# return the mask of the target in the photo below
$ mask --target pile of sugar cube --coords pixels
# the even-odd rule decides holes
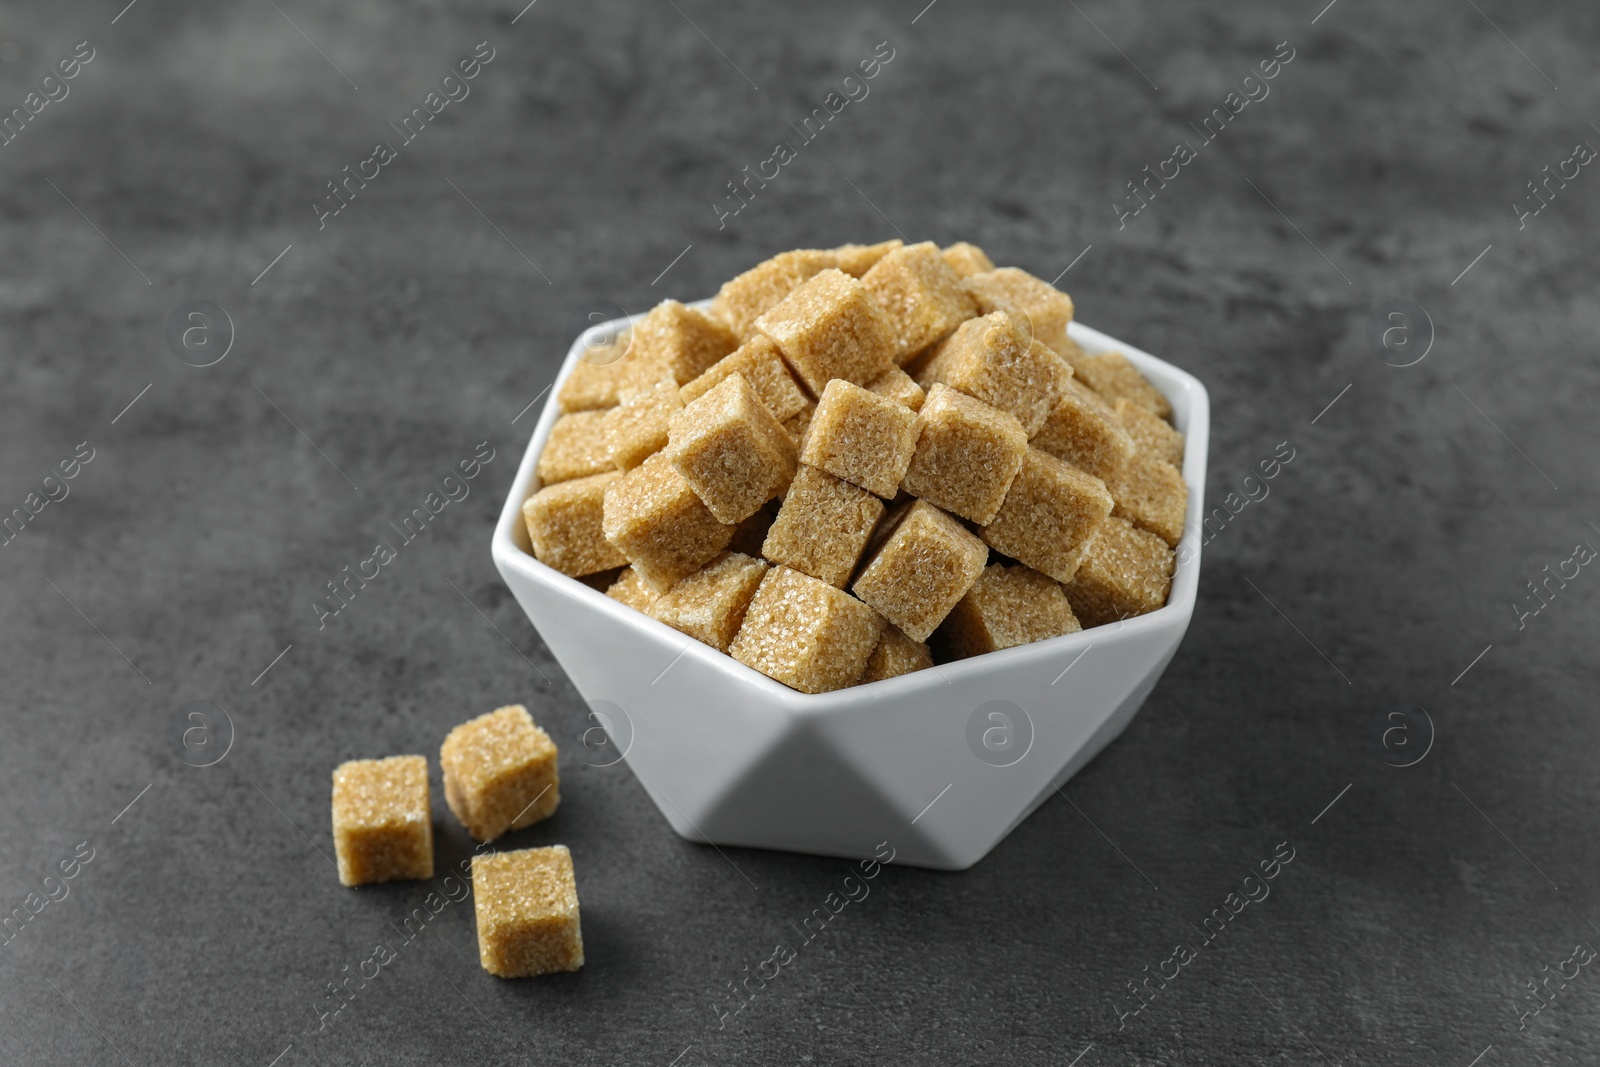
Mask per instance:
[[[979,247],[895,242],[781,253],[724,284],[706,314],[669,299],[635,322],[628,337],[579,359],[557,395],[561,412],[536,463],[540,487],[522,507],[535,558],[803,693],[834,691],[1147,613],[1166,604],[1187,506],[1182,434],[1171,426],[1169,401],[1120,353],[1087,354],[1067,333],[1075,310],[1071,297],[1018,268],[996,268]]]
[[[585,963],[573,862],[566,845],[474,854],[468,868],[473,888],[480,963],[492,975],[511,978],[578,970]],[[509,705],[456,726],[443,741],[439,757],[447,805],[473,838],[483,844],[554,815],[560,801],[557,745],[521,705]],[[339,879],[346,887],[434,877],[433,831],[427,759],[421,755],[344,762],[332,774],[332,826]]]

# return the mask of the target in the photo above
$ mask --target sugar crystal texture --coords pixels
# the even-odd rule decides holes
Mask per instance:
[[[913,640],[925,641],[981,574],[988,554],[984,544],[952,517],[920,499],[912,503],[874,553],[853,585],[854,592]]]
[[[1116,502],[1113,514],[1159,536],[1174,547],[1181,538],[1187,510],[1188,490],[1181,473],[1171,464],[1153,456],[1136,453],[1106,485]]]
[[[1075,632],[1082,629],[1062,588],[1055,580],[1024,565],[1007,566],[999,563],[987,566],[941,626],[938,637],[953,658],[965,658]]]
[[[938,349],[919,378],[925,389],[938,381],[1015,416],[1029,436],[1039,431],[1072,374],[1070,366],[1053,351],[1018,329],[1012,317],[1002,312],[966,320]]]
[[[349,761],[339,766],[332,775],[332,825],[339,880],[343,885],[352,886],[401,880],[425,880],[433,877],[433,846],[427,763],[423,756],[398,756],[382,759]]]
[[[522,509],[534,556],[541,562],[567,575],[576,577],[623,565],[629,562],[619,550],[608,543],[602,531],[604,497],[608,488],[624,477],[620,472],[611,471],[544,486],[525,502]]]
[[[726,324],[699,311],[669,299],[656,306],[633,326],[633,338],[629,354],[668,371],[679,385],[689,382],[739,346],[739,338]]]
[[[1180,467],[1184,458],[1185,436],[1145,407],[1120,397],[1115,403],[1114,414],[1126,429],[1139,452],[1165,461]]]
[[[801,465],[760,550],[767,559],[841,588],[848,583],[876,524],[885,512],[884,504],[870,492],[809,465]]]
[[[1003,311],[1026,320],[1034,338],[1055,349],[1067,338],[1067,329],[1076,312],[1071,298],[1047,283],[1018,268],[1006,267],[975,274],[963,280],[964,288],[974,299],[980,314]]]
[[[1174,567],[1174,552],[1162,539],[1114,516],[1107,520],[1082,561],[1072,582],[1065,587],[1065,594],[1083,625],[1093,627],[1148,613],[1164,606],[1168,598]]]
[[[804,438],[814,414],[817,406],[814,401],[808,401],[807,406],[793,416],[783,422],[783,426],[798,447],[803,445]]]
[[[612,465],[620,470],[630,470],[667,445],[670,418],[684,406],[674,379],[670,375],[648,387],[622,390],[619,404],[605,412],[604,430],[605,442]]]
[[[665,455],[719,522],[732,524],[743,520],[786,489],[795,472],[797,446],[774,416],[764,407],[743,375],[735,373],[686,406],[673,420]]]
[[[743,624],[727,650],[735,659],[790,687],[806,693],[822,693],[852,685],[862,673],[881,632],[883,620],[872,608],[840,589],[787,567],[775,566],[768,571],[747,610]]]
[[[642,577],[631,565],[624,569],[606,590],[606,595],[641,612],[648,612],[650,606],[661,595],[659,591]]]
[[[1030,448],[997,516],[979,532],[992,548],[1061,582],[1070,581],[1091,542],[1114,504],[1103,482],[1039,450]]]
[[[556,420],[538,460],[536,470],[542,484],[548,485],[558,482],[597,474],[614,468],[605,430],[607,415],[605,411],[593,410],[563,415]]]
[[[1108,480],[1122,469],[1136,450],[1133,440],[1114,411],[1099,394],[1075,381],[1069,381],[1043,425],[1030,439],[1030,445],[1104,480]]]
[[[943,249],[942,254],[943,258],[958,278],[965,278],[976,274],[995,270],[994,265],[983,249],[967,242],[959,242]]]
[[[801,461],[859,486],[887,500],[895,496],[917,442],[918,415],[903,404],[841,379],[829,381],[810,423],[800,455]]]
[[[508,705],[454,727],[441,746],[440,758],[447,804],[474,839],[481,842],[492,840],[513,829],[519,829],[552,816],[560,803],[560,790],[557,746],[521,705]]]
[[[857,684],[864,684],[910,673],[933,667],[933,661],[930,651],[926,644],[912,640],[893,625],[885,625],[881,636],[869,659],[865,670]]]
[[[742,623],[750,601],[768,569],[765,562],[737,553],[726,553],[701,570],[677,581],[650,606],[649,613],[659,621],[720,651],[725,651]]]
[[[869,383],[866,388],[877,394],[899,402],[914,412],[920,411],[926,395],[922,387],[901,368],[895,366]]]
[[[838,267],[838,259],[834,251],[803,249],[781,253],[761,263],[724,284],[711,304],[712,315],[728,325],[742,339],[748,339],[755,330],[756,319],[787,297],[802,284],[823,270]]]
[[[848,244],[834,249],[839,269],[859,279],[877,262],[885,255],[902,247],[903,241],[898,238],[870,245]]]
[[[587,350],[574,364],[558,393],[558,404],[564,412],[606,409],[617,405],[622,391],[648,386],[671,372],[662,365],[640,355],[631,344],[631,335],[624,335],[624,339],[614,347]]]
[[[945,261],[936,245],[930,242],[902,247],[885,255],[863,276],[862,283],[886,316],[892,332],[892,356],[896,364],[903,365],[954,331],[959,324],[975,314],[974,301],[963,288],[960,279]]]
[[[775,343],[764,335],[757,334],[695,379],[682,387],[681,394],[684,405],[692,402],[733,374],[739,373],[748,381],[765,407],[781,422],[802,411],[810,401],[790,374]]]
[[[604,495],[603,536],[647,583],[663,591],[674,581],[696,571],[722,551],[732,538],[734,526],[720,523],[669,460],[662,451],[609,484]]]
[[[1018,420],[1013,416],[940,383],[934,383],[918,416],[918,433],[915,450],[901,483],[907,492],[981,525],[994,518],[1027,452],[1027,436]]]
[[[861,282],[834,268],[816,274],[756,320],[756,327],[775,342],[790,368],[813,396],[820,396],[830,380],[838,377],[859,385],[874,380],[892,365],[893,344],[889,322]]]
[[[584,962],[579,903],[571,854],[565,845],[476,855],[471,860],[480,964],[487,972],[501,978],[516,978],[579,970]]]
[[[1165,420],[1171,417],[1171,403],[1118,351],[1079,358],[1072,361],[1078,375],[1084,383],[1111,402],[1121,398],[1145,408],[1158,417]]]

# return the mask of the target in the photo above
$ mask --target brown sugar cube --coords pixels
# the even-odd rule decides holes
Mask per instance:
[[[953,610],[940,629],[940,637],[953,658],[965,658],[1075,632],[1082,628],[1058,582],[1025,565],[1007,566],[997,563],[987,567]]]
[[[977,246],[963,241],[947,247],[942,252],[943,258],[957,277],[964,278],[977,274],[992,271],[996,268],[985,252]]]
[[[1007,267],[978,273],[964,279],[964,288],[973,298],[981,315],[1001,310],[1026,319],[1034,338],[1055,349],[1066,336],[1075,311],[1071,298],[1047,283],[1020,269]]]
[[[570,851],[564,845],[473,855],[471,867],[480,962],[485,971],[500,978],[517,978],[580,970],[584,962],[579,903]]]
[[[734,373],[742,374],[772,415],[781,422],[800,412],[810,402],[788,371],[774,342],[764,335],[758,334],[682,388],[681,395],[684,405],[690,403]]]
[[[701,568],[725,548],[733,535],[734,527],[719,522],[663,452],[659,452],[628,473],[619,475],[605,490],[603,513],[603,536],[646,582],[663,591],[674,581]]]
[[[885,507],[883,503],[868,491],[809,465],[801,465],[760,551],[768,559],[840,588],[847,584]]]
[[[613,466],[624,471],[631,469],[667,445],[670,418],[684,407],[676,381],[669,375],[649,387],[623,390],[619,404],[605,412],[604,434],[609,456]]]
[[[979,532],[992,548],[1061,582],[1070,581],[1103,520],[1111,513],[1114,501],[1103,482],[1042,451],[1030,448],[997,516]]]
[[[800,460],[887,499],[894,498],[917,442],[917,414],[903,404],[837,378],[828,383],[809,426],[800,455]]]
[[[1134,525],[1155,534],[1174,547],[1181,539],[1187,510],[1188,490],[1181,473],[1173,465],[1153,456],[1136,453],[1106,485],[1116,503],[1112,514],[1128,520]]]
[[[613,357],[610,350],[593,350],[577,361],[557,394],[561,410],[568,413],[609,408],[618,404],[622,391],[650,386],[669,372],[666,368],[643,357],[633,350],[630,343],[620,358]],[[595,354],[595,359],[605,358],[605,362],[590,362],[589,354]]]
[[[925,501],[919,500],[912,504],[886,539],[880,544],[854,584],[852,590],[913,640],[926,640],[982,572],[988,553],[983,543],[953,518]]]
[[[726,553],[705,568],[676,582],[651,605],[648,613],[659,621],[693,638],[724,652],[741,625],[748,606],[768,568],[765,562],[737,553]]]
[[[727,649],[736,660],[798,691],[814,694],[840,689],[853,684],[862,673],[880,635],[884,620],[876,611],[841,589],[786,567],[776,565],[768,571],[747,610],[741,628]]]
[[[1084,625],[1092,627],[1151,612],[1165,605],[1169,594],[1175,559],[1174,551],[1156,535],[1137,529],[1125,520],[1113,516],[1106,520],[1079,567],[1073,581],[1065,587],[1065,593],[1075,612]]]
[[[1138,451],[1181,467],[1185,448],[1185,436],[1147,408],[1120,397],[1114,404],[1114,414],[1127,431]]]
[[[630,565],[624,569],[606,590],[606,595],[641,612],[648,613],[650,606],[661,595],[659,591],[644,579],[635,568]]]
[[[1171,417],[1171,403],[1118,351],[1086,357],[1073,361],[1076,372],[1083,382],[1110,402],[1120,399],[1125,399],[1146,409],[1163,420]]]
[[[903,246],[903,241],[898,238],[871,245],[847,244],[834,249],[838,268],[851,276],[860,278],[877,262],[886,254]]]
[[[536,470],[542,484],[548,485],[558,482],[597,474],[614,468],[605,432],[606,412],[595,410],[562,415],[557,419],[539,456]]]
[[[424,880],[433,878],[433,842],[427,764],[423,756],[399,756],[382,759],[349,761],[337,767],[332,776],[332,824],[339,880],[345,887],[401,880]]]
[[[1074,380],[1069,381],[1044,424],[1030,439],[1030,445],[1104,480],[1108,480],[1121,469],[1136,449],[1132,438],[1111,407],[1097,394]]]
[[[918,416],[918,434],[915,451],[902,481],[905,491],[979,524],[990,522],[998,511],[1027,451],[1027,436],[1015,417],[940,383],[934,384]]]
[[[823,270],[837,267],[838,261],[834,251],[803,249],[778,254],[723,284],[711,305],[711,314],[728,325],[742,339],[748,339],[754,331],[757,318],[778,304],[802,284]]]
[[[511,830],[520,829],[553,815],[560,802],[557,746],[543,729],[536,725],[523,705],[508,705],[454,727],[447,736],[439,752],[447,805],[476,841],[490,841]]]
[[[696,309],[690,308],[673,299],[659,304],[633,325],[629,356],[663,368],[681,385],[690,381],[738,347],[739,339],[726,324]]]
[[[610,471],[544,486],[525,502],[522,509],[534,556],[541,562],[569,576],[577,577],[623,565],[628,562],[623,553],[608,543],[602,532],[605,495],[609,487],[624,476],[619,472]]]
[[[806,432],[815,413],[816,403],[809,400],[807,406],[795,415],[784,421],[783,426],[798,447],[802,446]]]
[[[765,407],[742,375],[734,374],[695,400],[674,417],[665,455],[719,521],[731,524],[743,520],[785,489],[795,473],[797,445]]]
[[[876,378],[892,365],[893,342],[888,321],[861,282],[836,269],[829,269],[816,274],[756,320],[756,328],[775,342],[788,365],[813,396],[820,396],[830,379],[839,378],[861,385]]]
[[[902,369],[894,367],[866,385],[869,391],[888,398],[902,404],[915,413],[920,410],[926,396],[922,387]]]
[[[892,331],[892,355],[896,365],[904,365],[923,351],[952,333],[960,323],[974,315],[975,303],[962,287],[959,279],[931,241],[899,248],[883,256],[862,278],[862,283],[886,316]]]
[[[882,635],[868,660],[867,666],[857,684],[865,684],[933,667],[932,655],[926,644],[912,640],[893,625],[885,625]]]
[[[1042,426],[1072,373],[1071,367],[1052,350],[1020,331],[1011,316],[998,312],[965,321],[940,347],[920,378],[925,388],[939,381],[1017,417],[1027,435],[1032,435]]]

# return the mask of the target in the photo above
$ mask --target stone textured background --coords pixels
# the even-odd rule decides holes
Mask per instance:
[[[0,1059],[8,1063],[800,1063],[1589,1064],[1600,1032],[1600,979],[1585,970],[1519,1031],[1525,984],[1600,938],[1595,641],[1600,574],[1588,567],[1520,630],[1513,601],[1596,530],[1595,175],[1585,170],[1519,231],[1513,202],[1595,130],[1600,9],[1578,3],[1435,2],[1151,3],[790,5],[503,3],[7,3],[0,27],[0,106],[9,111],[81,39],[96,58],[0,155],[0,512],[16,507],[84,440],[95,458],[0,556],[4,737],[0,747],[0,912],[10,911],[85,840],[95,857],[0,953]],[[1188,368],[1212,391],[1211,501],[1218,502],[1285,440],[1296,458],[1206,549],[1199,606],[1185,644],[1129,732],[968,873],[889,869],[741,1013],[718,1025],[729,992],[847,872],[831,859],[701,847],[674,837],[632,776],[574,760],[585,711],[490,566],[489,531],[534,419],[512,420],[550,381],[584,303],[696,298],[775,250],[893,236],[917,238],[977,241],[1004,263],[1062,279],[1085,321]],[[589,966],[578,975],[503,984],[477,967],[470,902],[447,907],[355,1001],[319,1031],[324,998],[423,897],[423,885],[342,890],[327,862],[329,770],[347,757],[428,752],[458,720],[524,700],[568,751],[561,813],[506,843],[567,842],[577,856]],[[310,604],[483,440],[497,453],[471,492],[323,631]],[[497,51],[471,88],[320,232],[309,203],[482,40]],[[1285,40],[1296,57],[1224,134],[1120,231],[1112,203]],[[844,113],[722,230],[712,204],[883,40],[895,58]],[[1296,852],[1271,891],[1135,1017],[1129,991],[1283,840]],[[204,370],[179,362],[163,340],[168,312],[190,298],[222,304],[237,330],[228,358]],[[1425,306],[1438,336],[1420,364],[1386,367],[1366,338],[1374,308],[1399,298]],[[228,757],[204,769],[178,759],[176,708],[199,699],[223,706],[237,729]],[[436,796],[441,860],[460,861],[468,845]],[[1422,723],[1381,743],[1390,710],[1428,710],[1433,746]]]

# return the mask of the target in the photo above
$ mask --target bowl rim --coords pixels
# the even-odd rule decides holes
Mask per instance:
[[[574,578],[541,563],[518,542],[526,537],[521,505],[535,491],[537,459],[560,412],[557,396],[585,347],[582,334],[574,340],[557,375],[547,389],[539,419],[533,429],[492,534],[491,553],[501,575],[508,583],[512,574],[601,613],[615,623],[657,643],[682,646],[674,659],[691,656],[732,682],[754,688],[766,703],[781,702],[789,712],[824,715],[881,699],[899,699],[915,692],[1046,659],[1083,655],[1091,646],[1108,638],[1108,624],[887,679],[820,694],[805,694],[773,679]],[[1176,568],[1167,604],[1151,613],[1116,623],[1111,633],[1128,640],[1173,626],[1186,627],[1197,597],[1202,545],[1206,459],[1209,442],[1209,396],[1203,384],[1193,375],[1130,344],[1075,321],[1069,325],[1069,336],[1091,354],[1121,351],[1172,403],[1175,427],[1186,436],[1182,474],[1190,492],[1183,533],[1176,550]],[[600,329],[619,329],[644,317],[643,312],[606,322]],[[690,305],[704,310],[709,298]]]

